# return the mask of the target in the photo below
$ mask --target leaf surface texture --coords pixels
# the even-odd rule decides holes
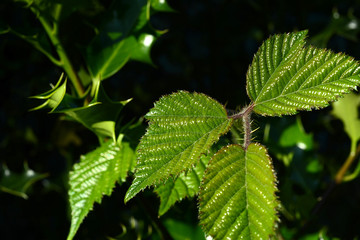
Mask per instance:
[[[93,206],[95,202],[101,203],[103,195],[111,195],[112,190],[115,186],[115,182],[124,182],[127,175],[127,172],[133,168],[135,163],[134,153],[127,142],[122,142],[120,146],[109,140],[107,143],[81,157],[80,162],[74,165],[74,170],[70,174],[70,184],[69,195],[72,218],[70,232],[67,239],[73,239],[74,236],[81,223]]]
[[[260,114],[272,116],[288,114],[294,114],[301,110],[310,110],[313,108],[321,108],[327,106],[330,101],[334,101],[341,95],[348,92],[356,87],[360,82],[360,69],[359,64],[350,57],[343,54],[336,54],[329,50],[321,49],[310,46],[304,47],[307,31],[302,32],[277,35],[271,37],[264,42],[256,54],[250,67],[247,73],[247,87],[248,95],[255,104],[254,111]]]
[[[190,171],[186,174],[184,173],[180,174],[176,180],[170,179],[163,184],[158,186],[155,190],[160,197],[160,201],[159,216],[160,216],[167,212],[171,206],[172,206],[178,201],[180,201],[186,197],[192,197],[198,194],[200,184],[209,159],[210,158],[206,156],[202,156],[198,164]]]
[[[166,180],[171,176],[176,178],[180,173],[188,170],[194,166],[199,160],[201,155],[208,152],[212,144],[218,140],[220,136],[229,130],[232,120],[227,117],[227,113],[224,107],[219,103],[213,99],[203,94],[181,91],[167,96],[162,97],[149,112],[146,117],[149,121],[149,126],[146,133],[140,142],[138,149],[138,162],[134,180],[125,197],[125,202],[132,198],[140,191],[145,188],[159,183]]]
[[[267,240],[274,230],[274,224],[276,220],[276,210],[277,202],[275,194],[276,188],[274,175],[271,160],[265,148],[259,144],[252,143],[248,147],[246,151],[239,145],[229,145],[218,152],[211,160],[205,173],[199,196],[200,224],[202,224],[206,233],[216,239],[245,239],[258,240],[262,239]]]

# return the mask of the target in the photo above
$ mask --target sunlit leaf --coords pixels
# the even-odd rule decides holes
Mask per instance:
[[[95,150],[81,157],[80,162],[74,165],[74,170],[70,174],[69,185],[70,183],[69,196],[72,216],[70,232],[67,239],[70,240],[74,237],[79,227],[83,220],[92,209],[94,202],[101,203],[103,195],[111,195],[112,190],[115,186],[116,182],[120,183],[125,181],[128,171],[135,165],[134,153],[127,142],[121,142],[121,145],[109,141]]]
[[[259,114],[271,116],[289,114],[294,114],[300,110],[310,110],[313,108],[321,108],[327,106],[329,102],[335,100],[344,93],[348,93],[360,83],[360,69],[359,64],[350,57],[343,54],[336,54],[328,50],[311,47],[304,47],[306,34],[306,30],[301,32],[277,35],[271,37],[265,41],[256,54],[250,67],[247,74],[247,88],[248,94],[255,105],[253,110]]]
[[[28,198],[27,191],[34,183],[48,176],[48,174],[40,174],[36,172],[28,167],[27,163],[24,163],[24,171],[20,173],[12,172],[7,166],[3,164],[0,170],[0,191],[6,192],[26,199]]]
[[[180,173],[188,170],[194,166],[199,160],[201,155],[208,152],[212,144],[218,140],[220,136],[228,131],[233,120],[227,117],[227,113],[223,106],[216,101],[205,95],[197,93],[190,93],[183,91],[182,91],[163,97],[159,100],[146,116],[149,121],[149,126],[146,133],[139,144],[138,153],[138,163],[134,180],[125,197],[125,202],[129,200],[133,197],[140,191],[149,186],[155,185],[171,177],[177,177]]]
[[[169,6],[167,2],[167,0],[150,0],[151,2],[151,6],[154,10],[168,12],[174,12],[174,9]]]
[[[132,53],[131,58],[135,60],[150,64],[153,64],[150,55],[150,51],[153,44],[156,39],[156,38],[154,35],[146,33],[144,33],[140,35],[137,41],[137,45],[136,47]]]
[[[262,145],[251,143],[245,151],[240,145],[230,145],[220,150],[211,160],[205,174],[201,187],[199,198],[200,223],[207,234],[211,236],[215,239],[269,239],[270,235],[274,234],[274,224],[277,219],[276,214],[277,201],[275,194],[276,188],[272,162],[265,149]]]
[[[169,208],[177,202],[187,197],[192,197],[198,194],[200,183],[210,157],[203,156],[195,167],[187,173],[183,173],[179,175],[179,176],[176,180],[170,179],[163,184],[158,186],[155,190],[160,198],[160,203],[159,214],[160,216],[167,212]]]

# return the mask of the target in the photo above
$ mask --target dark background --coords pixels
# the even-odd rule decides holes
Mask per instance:
[[[183,0],[168,2],[177,13],[158,13],[151,20],[155,28],[169,30],[156,43],[152,50],[152,57],[156,67],[137,62],[130,62],[118,73],[104,82],[105,88],[113,100],[135,99],[124,109],[125,120],[136,119],[145,114],[159,97],[181,89],[206,93],[231,109],[250,103],[245,92],[246,72],[254,54],[263,41],[272,34],[308,29],[310,41],[317,46],[329,48],[337,52],[342,51],[360,60],[360,49],[358,39],[359,26],[350,31],[346,30],[348,16],[360,17],[360,1],[312,1],[218,0]],[[45,111],[27,112],[39,102],[27,98],[48,90],[50,83],[55,83],[61,73],[49,60],[29,44],[13,35],[0,35],[0,161],[16,172],[22,172],[24,160],[38,173],[49,173],[49,177],[36,183],[28,192],[28,201],[6,193],[0,193],[0,239],[65,239],[69,228],[69,212],[67,198],[67,174],[73,163],[80,155],[93,149],[97,144],[96,136],[74,123],[60,121],[58,115],[49,114]],[[304,227],[297,221],[293,222],[283,219],[283,224],[298,231],[303,235],[317,231],[325,226],[328,236],[343,239],[353,239],[360,236],[360,186],[359,179],[336,188],[313,220]],[[300,114],[306,130],[313,134],[317,144],[316,150],[320,155],[326,170],[319,180],[323,182],[313,195],[320,196],[326,191],[331,178],[348,154],[349,141],[342,129],[341,123],[329,118],[329,109],[320,111]],[[118,234],[121,220],[136,215],[146,219],[133,201],[125,209],[122,203],[126,187],[116,188],[112,198],[105,197],[101,206],[95,205],[95,211],[89,214],[79,232],[79,239],[102,239],[106,236]],[[0,17],[18,24],[28,21],[32,24],[37,22],[24,10],[6,2],[0,2]],[[181,215],[180,209],[190,211],[182,218],[196,223],[196,204],[188,200],[171,210],[168,216]],[[326,28],[334,31],[325,46],[315,38],[323,39]],[[344,18],[345,23],[334,23],[334,11]],[[158,207],[158,199],[152,195],[147,201]],[[285,171],[278,167],[279,185],[283,185],[281,174]],[[255,117],[260,126],[264,119]],[[294,189],[301,196],[303,190]]]

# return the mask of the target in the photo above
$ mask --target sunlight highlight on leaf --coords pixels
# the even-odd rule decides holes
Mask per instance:
[[[198,164],[191,170],[186,174],[182,173],[176,180],[170,179],[164,183],[155,188],[155,192],[159,195],[160,201],[159,216],[165,214],[169,209],[172,206],[177,202],[187,197],[192,197],[198,194],[200,184],[209,159],[210,158],[206,156],[202,156]]]
[[[360,69],[359,64],[350,57],[344,54],[336,54],[328,50],[315,48],[311,46],[304,47],[306,34],[306,30],[301,32],[277,35],[271,37],[265,41],[256,54],[250,67],[247,73],[247,87],[248,95],[255,104],[254,111],[260,114],[265,115],[274,116],[288,114],[294,114],[301,110],[307,110],[316,109],[328,106],[330,101],[334,101],[343,94],[347,93],[356,88],[360,82]]]
[[[224,107],[216,101],[206,95],[197,93],[190,93],[183,91],[182,91],[163,97],[159,100],[146,116],[149,121],[149,126],[147,132],[141,140],[138,150],[138,164],[135,174],[135,178],[125,197],[125,203],[133,197],[140,191],[149,186],[155,185],[171,177],[177,177],[180,173],[188,170],[196,164],[199,160],[201,155],[208,152],[212,144],[218,140],[220,136],[227,132],[232,124],[232,119],[227,118],[227,113]]]
[[[206,233],[216,239],[240,239],[257,240],[261,239],[266,240],[274,233],[274,224],[277,219],[276,214],[277,200],[275,194],[276,189],[274,173],[271,160],[265,148],[259,144],[252,143],[248,147],[246,151],[239,145],[230,145],[220,150],[211,160],[205,174],[201,187],[199,198],[200,224],[202,224]]]
[[[116,182],[120,183],[125,181],[128,172],[135,164],[134,153],[129,144],[123,141],[120,146],[110,141],[109,141],[95,150],[81,157],[80,162],[74,165],[74,170],[70,174],[69,184],[70,184],[69,194],[72,218],[70,231],[67,239],[71,240],[74,236],[83,220],[92,209],[95,202],[100,203],[104,194],[110,196],[114,187]]]

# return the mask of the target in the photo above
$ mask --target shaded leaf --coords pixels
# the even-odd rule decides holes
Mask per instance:
[[[179,221],[172,219],[165,219],[164,224],[171,236],[174,240],[205,240],[205,238],[204,234],[202,230],[199,226],[195,224],[191,224]]]
[[[352,144],[356,146],[357,143],[360,138],[360,120],[358,117],[358,108],[360,104],[360,97],[353,93],[347,95],[342,99],[332,104],[333,108],[332,114],[334,115],[342,121],[344,125],[344,128],[349,137],[350,137]]]
[[[333,108],[332,114],[338,118],[343,122],[345,131],[350,138],[351,142],[350,156],[356,156],[358,142],[360,139],[360,120],[358,116],[358,108],[360,104],[360,96],[353,93],[348,95],[347,95],[342,99],[332,104]],[[344,181],[349,181],[355,179],[360,173],[360,162],[358,162],[354,172],[344,177]]]
[[[125,197],[125,203],[146,187],[154,185],[171,177],[177,177],[180,173],[188,170],[196,164],[199,160],[201,155],[209,151],[212,144],[218,140],[220,136],[228,131],[232,123],[232,119],[228,119],[226,111],[224,107],[216,101],[203,94],[181,91],[164,97],[159,100],[146,116],[149,121],[149,126],[146,133],[139,144],[138,153],[138,163],[134,180]]]
[[[275,208],[277,207],[275,179],[271,160],[267,153],[267,150],[261,145],[252,143],[248,147],[246,151],[239,145],[230,145],[224,148],[214,155],[210,162],[205,174],[201,187],[199,198],[200,224],[202,224],[206,233],[216,239],[268,239],[274,232],[274,225],[277,217]]]
[[[288,127],[283,131],[279,140],[279,145],[282,147],[291,147],[296,146],[301,149],[304,150],[309,150],[313,149],[313,139],[312,134],[307,134],[303,128],[300,118],[297,118],[297,122],[292,125]]]
[[[343,15],[336,9],[334,9],[331,20],[330,20],[328,25],[320,32],[316,35],[310,39],[311,43],[319,47],[326,47],[329,41],[334,35],[338,35],[352,41],[357,41],[360,30],[359,25],[359,19],[352,14],[352,10],[348,11],[347,15]]]
[[[115,142],[115,124],[122,109],[131,99],[123,101],[115,102],[109,99],[99,80],[94,82],[92,92],[88,92],[83,98],[76,98],[66,93],[66,80],[62,83],[62,76],[55,87],[48,92],[32,97],[33,98],[47,100],[39,106],[30,110],[36,110],[44,108],[52,108],[51,113],[64,113],[82,124],[100,137],[111,137]],[[88,104],[84,106],[85,100],[89,95],[93,97],[92,101]]]
[[[333,101],[343,94],[348,92],[356,87],[360,82],[360,69],[359,64],[350,57],[343,54],[336,54],[328,50],[311,47],[304,47],[307,30],[302,32],[277,35],[271,37],[264,42],[256,54],[250,67],[247,73],[247,88],[248,94],[255,105],[254,111],[260,114],[271,116],[289,114],[294,114],[299,110],[310,110],[313,108],[319,108],[327,106],[330,101]]]
[[[147,0],[127,0],[125,1],[117,1],[114,5],[102,19],[103,24],[99,28],[99,33],[91,44],[86,49],[86,60],[93,79],[105,79],[111,76],[121,69],[125,63],[129,60],[134,51],[138,48],[138,42],[133,32],[143,27],[146,22],[143,17],[147,3]]]
[[[7,166],[3,164],[1,168],[0,177],[1,175],[0,182],[0,190],[25,199],[28,199],[28,195],[26,193],[27,190],[36,182],[48,176],[48,174],[40,174],[29,168],[26,162],[24,164],[24,171],[21,173],[16,173],[10,170],[9,170]]]
[[[160,201],[159,216],[160,216],[167,212],[171,206],[173,206],[176,202],[181,200],[187,197],[192,197],[198,194],[200,183],[210,157],[202,156],[199,162],[192,170],[185,174],[185,173],[180,174],[176,180],[170,179],[163,184],[158,186],[155,190],[160,197]]]
[[[135,164],[134,153],[127,142],[121,142],[121,146],[111,141],[105,142],[105,144],[81,157],[80,162],[74,165],[74,170],[70,174],[69,185],[70,183],[69,195],[72,218],[70,231],[67,240],[73,239],[79,227],[83,220],[92,209],[95,202],[100,203],[104,194],[110,196],[116,182],[120,183],[125,181],[128,172]]]

